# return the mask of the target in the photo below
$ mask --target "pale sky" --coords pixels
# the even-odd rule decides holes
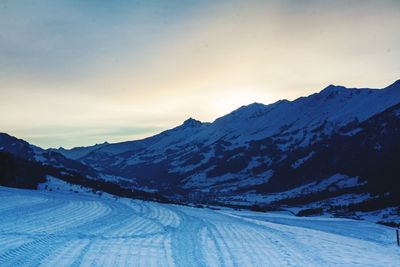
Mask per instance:
[[[69,147],[130,140],[146,137],[180,124],[190,116],[203,121],[211,121],[243,105],[258,102],[267,104],[282,99],[293,99],[319,91],[331,83],[354,87],[382,88],[400,78],[400,1],[315,1],[299,0],[287,1],[183,0],[179,1],[65,0],[0,0],[0,130],[43,147]]]

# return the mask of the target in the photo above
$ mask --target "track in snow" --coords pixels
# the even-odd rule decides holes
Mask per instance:
[[[243,211],[201,209],[133,200],[68,193],[60,193],[13,189],[0,187],[0,266],[397,266],[400,261],[400,249],[395,246],[394,233],[392,229],[366,222],[337,219],[315,218],[301,218],[280,214],[259,213]]]

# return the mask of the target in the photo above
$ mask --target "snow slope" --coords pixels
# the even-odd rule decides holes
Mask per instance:
[[[188,207],[155,203],[76,193],[33,191],[0,187],[0,266],[249,266],[397,266],[400,261],[400,250],[395,244],[394,229],[362,221],[322,218],[299,218],[277,213],[258,213],[246,211],[199,209]]]

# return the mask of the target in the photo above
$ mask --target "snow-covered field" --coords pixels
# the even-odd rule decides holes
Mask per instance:
[[[395,233],[393,229],[363,221],[355,221],[344,219],[320,218],[300,218],[280,213],[260,213],[245,211],[203,209],[125,199],[116,199],[107,195],[97,196],[84,193],[22,190],[0,187],[0,266],[202,266],[400,266],[400,248],[395,245]]]

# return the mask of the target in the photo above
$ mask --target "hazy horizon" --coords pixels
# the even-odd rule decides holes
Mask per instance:
[[[400,23],[400,2],[396,1],[206,1],[92,1],[63,0],[57,1],[5,0],[0,3],[0,115],[1,131],[14,135],[44,148],[61,146],[66,148],[91,145],[98,143],[141,139],[178,125],[190,117],[203,121],[211,121],[240,107],[255,102],[267,104],[283,99],[291,100],[317,92],[331,83],[351,87],[384,88],[400,78],[400,35],[397,30]]]

